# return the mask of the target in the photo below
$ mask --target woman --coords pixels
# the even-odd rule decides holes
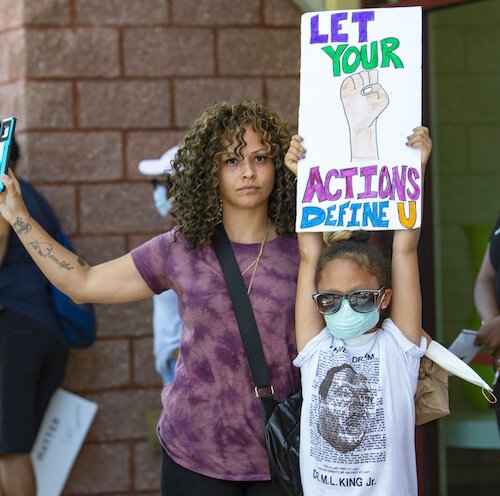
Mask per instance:
[[[245,281],[256,319],[277,399],[282,400],[298,388],[298,377],[291,363],[296,354],[294,334],[294,308],[298,255],[294,229],[294,175],[283,165],[290,138],[285,122],[258,103],[244,102],[240,104],[219,103],[206,110],[187,132],[175,159],[171,185],[175,201],[174,216],[179,226],[119,258],[92,268],[56,243],[29,215],[22,201],[14,175],[2,176],[7,192],[0,194],[0,212],[15,229],[24,245],[51,282],[78,302],[119,303],[146,298],[170,288],[178,294],[180,314],[184,324],[175,381],[164,388],[162,395],[164,407],[158,429],[164,452],[162,471],[162,495],[273,495],[264,443],[260,410],[230,299],[212,244],[216,226],[222,222],[231,243]]]

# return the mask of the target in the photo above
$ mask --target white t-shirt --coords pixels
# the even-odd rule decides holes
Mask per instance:
[[[386,319],[378,331],[345,341],[333,337],[327,328],[309,342],[292,363],[301,369],[303,400],[301,419],[300,466],[304,496],[334,495],[416,496],[418,492],[417,483],[414,435],[415,431],[415,417],[414,396],[417,384],[420,359],[425,353],[426,341],[423,337],[419,348],[407,339],[390,319]]]

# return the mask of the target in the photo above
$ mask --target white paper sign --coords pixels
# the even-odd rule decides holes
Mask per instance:
[[[297,231],[329,231],[347,229],[381,230],[420,227],[421,172],[420,151],[406,147],[407,138],[415,127],[421,124],[421,73],[422,15],[420,7],[313,12],[304,14],[301,23],[301,76],[299,122],[299,134],[303,137],[307,155],[299,164],[297,195]]]
[[[481,349],[481,346],[476,346],[474,343],[477,336],[477,331],[467,329],[463,329],[459,335],[456,338],[449,348],[450,353],[451,352],[466,363],[470,363],[472,360]]]
[[[33,462],[37,485],[37,496],[60,496],[75,460],[78,454],[98,408],[97,404],[59,388],[52,397],[44,417],[32,450],[31,457]]]

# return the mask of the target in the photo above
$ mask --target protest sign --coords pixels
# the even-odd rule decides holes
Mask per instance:
[[[300,162],[297,189],[297,231],[330,231],[346,229],[377,230],[415,228],[420,226],[422,193],[420,151],[406,147],[407,138],[421,122],[421,73],[422,15],[420,7],[311,12],[303,15],[301,23],[301,72],[299,128],[307,154]]]
[[[69,474],[97,410],[97,404],[61,389],[57,389],[52,397],[45,414],[31,453],[37,484],[37,496],[57,496],[61,494]]]

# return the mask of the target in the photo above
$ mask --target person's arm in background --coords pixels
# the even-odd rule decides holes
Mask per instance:
[[[496,274],[490,258],[490,244],[488,244],[479,273],[477,277],[474,289],[474,302],[480,317],[484,323],[481,328],[476,339],[476,344],[482,345],[488,353],[492,354],[496,360],[496,368],[500,370],[500,310],[496,301],[494,287]]]
[[[133,261],[130,253],[111,261],[93,267],[55,241],[31,216],[22,198],[19,183],[10,169],[8,177],[5,174],[1,177],[7,191],[0,193],[0,213],[6,221],[11,224],[22,243],[37,265],[51,283],[77,303],[121,303],[143,299],[153,294],[140,274]]]
[[[0,214],[0,268],[6,253],[10,232],[10,225]]]

